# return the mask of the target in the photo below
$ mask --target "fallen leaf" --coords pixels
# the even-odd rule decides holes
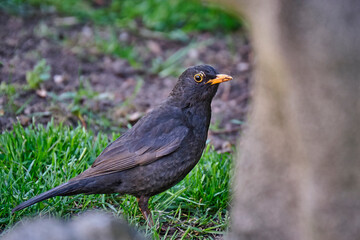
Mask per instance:
[[[63,83],[65,79],[64,76],[60,75],[55,75],[53,78],[54,82],[57,84],[62,84]]]
[[[47,91],[44,89],[38,89],[37,91],[36,89],[36,93],[39,97],[43,98],[47,97]]]

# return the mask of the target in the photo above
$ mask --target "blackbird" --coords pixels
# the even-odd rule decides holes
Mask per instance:
[[[230,76],[218,73],[214,68],[208,65],[200,65],[189,68],[182,73],[172,91],[165,101],[138,121],[134,126],[113,142],[109,144],[95,160],[91,167],[67,182],[24,202],[14,208],[12,212],[18,211],[36,203],[55,196],[66,196],[80,194],[108,194],[112,193],[129,194],[137,197],[138,205],[147,222],[152,225],[152,218],[148,206],[148,201],[150,197],[166,190],[178,183],[189,173],[198,162],[205,147],[211,115],[211,102],[217,91],[219,83],[231,80]]]

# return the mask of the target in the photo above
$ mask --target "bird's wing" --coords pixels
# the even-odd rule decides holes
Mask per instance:
[[[132,129],[109,145],[98,157],[93,163],[92,167],[80,174],[77,178],[86,178],[123,171],[141,165],[146,165],[177,150],[185,137],[188,134],[189,130],[186,126],[182,124],[181,119],[177,118],[163,118],[161,117],[156,119],[150,118],[141,119]]]

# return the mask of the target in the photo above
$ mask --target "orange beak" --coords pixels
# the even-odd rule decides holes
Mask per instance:
[[[217,84],[228,81],[232,80],[232,77],[228,75],[224,74],[218,74],[215,76],[217,77],[206,82],[206,84],[210,83],[212,85]]]

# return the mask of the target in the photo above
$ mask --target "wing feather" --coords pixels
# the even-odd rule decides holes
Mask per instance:
[[[108,146],[98,157],[94,162],[91,168],[88,169],[76,177],[78,179],[98,176],[122,171],[133,168],[140,165],[146,165],[151,163],[164,156],[171,154],[179,148],[183,140],[190,130],[178,119],[171,118],[161,124],[152,127],[146,126],[147,121],[144,121],[135,126]]]

